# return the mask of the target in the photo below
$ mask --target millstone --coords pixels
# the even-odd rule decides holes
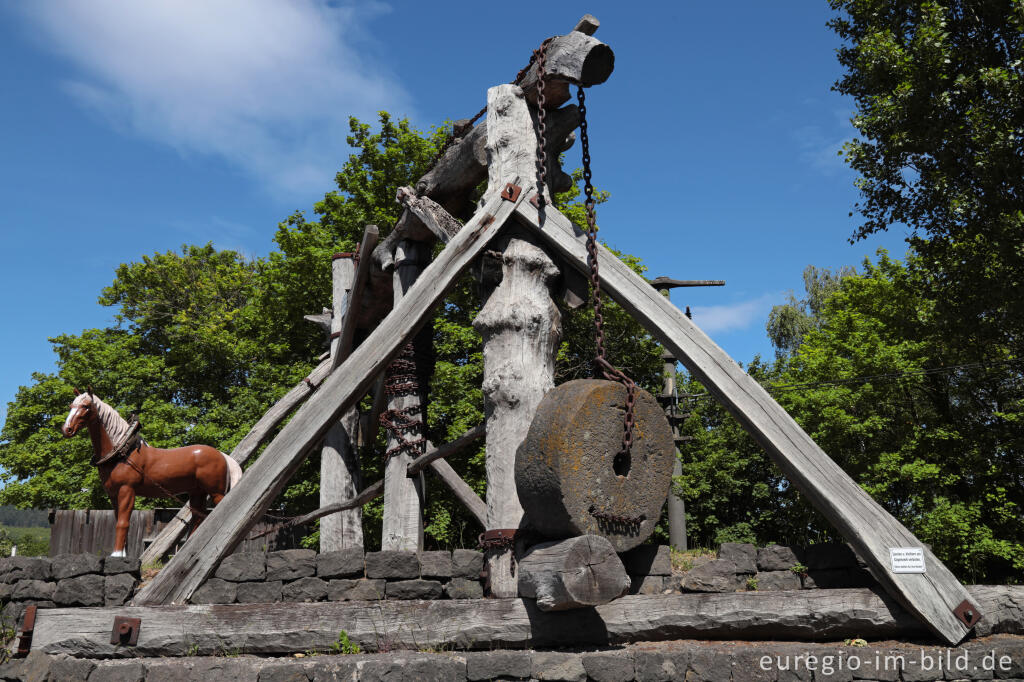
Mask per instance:
[[[672,431],[662,409],[652,395],[640,389],[636,391],[634,438],[629,458],[621,456],[626,390],[620,383],[601,380],[573,380],[551,390],[540,403],[526,438],[518,450],[516,460],[516,484],[520,501],[531,525],[544,535],[555,539],[590,534],[606,537],[618,553],[640,545],[653,531],[669,492],[675,453]]]

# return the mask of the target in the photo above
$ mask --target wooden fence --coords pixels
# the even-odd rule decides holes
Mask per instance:
[[[50,556],[67,553],[109,554],[114,547],[115,521],[113,510],[57,510],[51,515]],[[151,541],[170,523],[181,523],[174,520],[178,509],[145,509],[133,511],[125,549],[129,557],[139,557]],[[233,552],[263,552],[299,547],[299,541],[308,531],[308,526],[298,526],[252,539],[244,539]],[[261,521],[253,526],[248,537],[254,537],[274,524]]]

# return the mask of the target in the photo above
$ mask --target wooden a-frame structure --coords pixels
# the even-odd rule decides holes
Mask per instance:
[[[210,514],[161,572],[135,597],[134,605],[184,603],[268,508],[313,447],[356,404],[426,320],[461,274],[496,243],[496,238],[513,232],[551,256],[566,271],[587,272],[586,235],[555,209],[536,207],[535,131],[537,68],[535,64],[518,85],[502,85],[489,89],[487,118],[450,147],[435,168],[403,199],[408,213],[448,243],[407,289],[368,338],[331,371],[243,477],[242,481]],[[601,286],[675,356],[732,413],[815,507],[839,530],[869,566],[883,587],[943,640],[952,645],[962,640],[980,616],[965,589],[935,556],[828,457],[760,385],[660,293],[603,247],[598,247]],[[578,112],[555,109],[567,100],[570,81],[587,86],[603,82],[612,71],[612,50],[592,37],[597,22],[586,18],[575,31],[549,44],[545,79],[550,132],[553,121],[571,129],[578,123]],[[910,547],[923,552],[925,573],[894,573],[889,550]],[[480,181],[485,170],[489,187],[471,217],[461,228],[445,209],[458,213],[465,205],[465,194]],[[557,159],[557,144],[548,156]]]

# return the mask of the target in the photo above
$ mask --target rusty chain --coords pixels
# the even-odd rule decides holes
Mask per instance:
[[[547,38],[534,52],[530,62],[536,60],[537,68],[537,156],[536,160],[537,168],[537,207],[542,210],[546,203],[544,192],[546,181],[547,153],[546,148],[546,131],[545,64],[547,47],[554,38]]]
[[[588,513],[599,521],[603,521],[609,524],[616,524],[628,526],[637,526],[646,520],[646,515],[642,514],[632,517],[605,512],[597,510],[595,506],[591,505],[588,510]]]
[[[633,435],[635,422],[634,409],[636,398],[636,383],[609,362],[605,357],[603,322],[603,307],[599,275],[594,191],[591,180],[592,176],[588,129],[586,117],[585,91],[581,84],[577,86],[577,95],[580,118],[580,140],[581,144],[587,228],[587,247],[590,283],[593,291],[593,302],[596,354],[594,360],[594,374],[601,373],[605,379],[622,383],[625,387],[627,392],[623,425],[622,449],[620,454],[629,455],[633,441]]]
[[[405,451],[413,455],[424,454],[427,440],[422,434],[423,424],[421,406],[411,406],[400,409],[390,409],[381,413],[379,420],[397,444],[384,453],[384,462]],[[408,342],[397,358],[392,362],[387,371],[384,386],[384,394],[390,398],[419,393],[420,388],[413,342]],[[418,437],[409,440],[403,436],[413,431]]]

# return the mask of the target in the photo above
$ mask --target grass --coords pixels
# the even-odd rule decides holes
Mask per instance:
[[[684,551],[678,550],[673,547],[670,551],[671,562],[673,574],[679,574],[687,572],[693,568],[698,560],[704,557],[709,557],[713,560],[717,555],[717,550],[708,548],[697,548]]]

